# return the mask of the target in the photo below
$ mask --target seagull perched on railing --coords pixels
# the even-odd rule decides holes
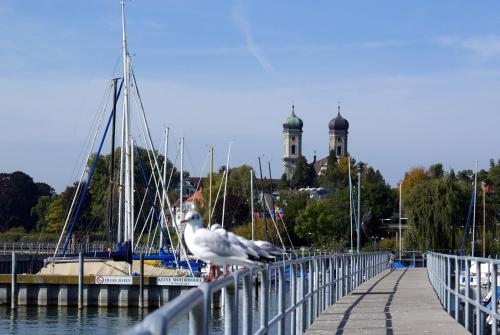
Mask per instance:
[[[212,264],[221,266],[230,265],[251,266],[257,263],[249,258],[249,254],[238,244],[231,243],[230,239],[227,235],[223,234],[203,228],[200,214],[195,211],[189,211],[181,222],[186,224],[183,236],[188,249],[193,255],[196,258]]]
[[[226,230],[219,224],[214,224],[209,228],[213,231],[217,233],[221,234],[227,238],[233,246],[237,246],[243,249],[244,252],[248,254],[250,259],[254,260],[258,260],[260,257],[259,253],[253,248],[250,247],[240,239],[244,239],[242,237]]]
[[[259,247],[264,250],[268,253],[274,256],[283,256],[285,253],[286,252],[282,249],[277,247],[269,242],[265,241],[255,241],[254,243]]]

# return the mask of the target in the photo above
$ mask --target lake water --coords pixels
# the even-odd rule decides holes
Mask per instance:
[[[9,306],[0,306],[0,334],[21,334],[36,335],[40,334],[71,335],[89,334],[96,335],[105,335],[121,334],[141,320],[155,309],[123,308],[113,308],[91,307],[80,310],[75,307],[59,307],[55,306],[43,307],[35,307],[20,306],[12,311]],[[213,309],[209,322],[210,334],[224,334],[224,315],[220,309]],[[180,320],[171,331],[171,334],[187,334],[188,322],[187,317]],[[270,297],[270,320],[277,311],[277,297],[276,290],[272,290]],[[253,309],[253,322],[254,332],[259,326],[259,306],[254,300]],[[276,329],[271,329],[270,334],[275,333]],[[285,300],[288,307],[288,293]],[[287,322],[287,334],[289,329],[289,322]],[[242,307],[240,302],[240,313]]]

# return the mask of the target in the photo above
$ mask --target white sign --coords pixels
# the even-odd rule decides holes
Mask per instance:
[[[95,279],[95,284],[120,285],[132,285],[133,283],[133,277],[131,276],[96,276]]]
[[[157,285],[172,286],[197,286],[203,282],[203,278],[197,277],[157,277]]]

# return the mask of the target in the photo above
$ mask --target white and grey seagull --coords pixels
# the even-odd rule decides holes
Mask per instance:
[[[221,266],[230,265],[251,266],[257,263],[249,259],[248,253],[238,244],[231,243],[229,237],[223,234],[203,228],[200,214],[195,211],[189,211],[182,222],[186,224],[183,236],[187,247],[192,254],[196,258],[212,264]]]
[[[261,240],[253,242],[257,245],[257,246],[264,250],[268,253],[274,256],[281,256],[285,254],[285,251],[282,249],[277,247],[269,242],[265,241],[259,241]]]

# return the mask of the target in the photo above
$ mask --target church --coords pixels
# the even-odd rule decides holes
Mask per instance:
[[[283,172],[290,181],[295,171],[295,167],[297,158],[302,155],[302,144],[303,122],[295,113],[295,108],[293,104],[291,114],[287,117],[283,123],[283,134],[284,138],[283,147]],[[348,155],[348,136],[349,122],[341,116],[339,105],[337,116],[330,120],[328,127],[328,144],[329,152],[334,151],[337,157]],[[314,167],[317,174],[319,175],[326,169],[327,157],[317,160],[314,156]]]

